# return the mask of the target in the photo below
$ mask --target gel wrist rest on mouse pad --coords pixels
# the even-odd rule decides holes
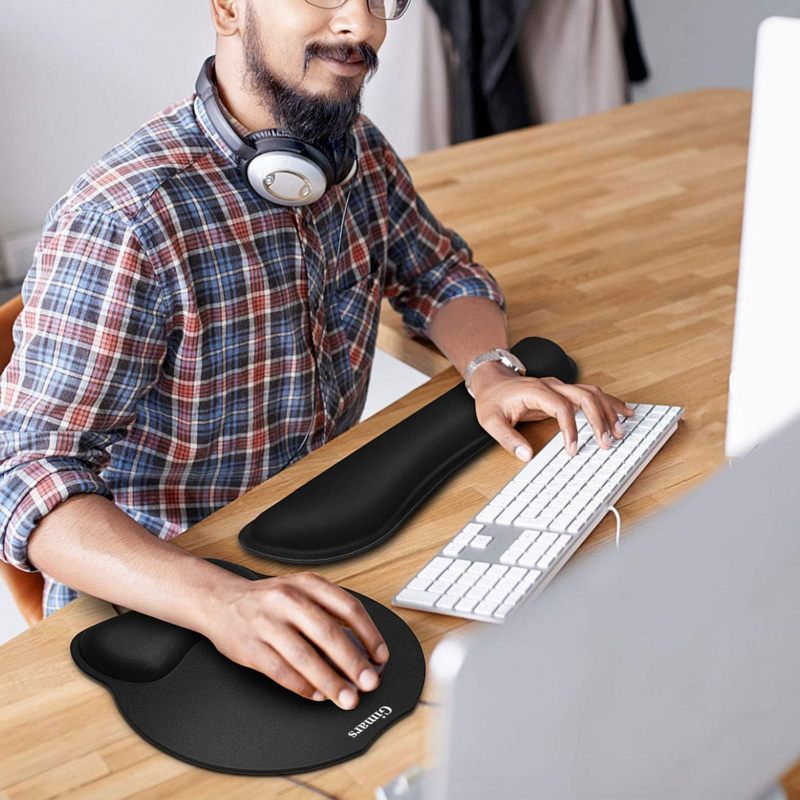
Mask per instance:
[[[362,693],[356,708],[344,711],[329,700],[319,702],[302,697],[258,671],[238,664],[219,653],[211,641],[197,633],[133,611],[96,624],[76,635],[71,642],[71,654],[78,668],[110,690],[123,717],[144,739],[172,756],[202,767],[239,774],[278,775],[315,770],[353,758],[365,752],[390,726],[414,710],[421,694],[426,674],[425,658],[418,640],[403,620],[390,609],[354,591],[346,590],[361,601],[387,644],[390,654],[377,689]],[[251,580],[270,578],[238,565],[215,559],[206,560]]]
[[[416,509],[450,474],[495,440],[478,423],[474,400],[462,382],[315,477],[263,512],[239,531],[239,545],[247,552],[282,562],[309,564],[330,562],[354,556],[380,544],[390,538]],[[510,349],[522,361],[530,377],[556,377],[566,383],[573,383],[578,375],[575,363],[555,342],[540,337],[527,337]]]

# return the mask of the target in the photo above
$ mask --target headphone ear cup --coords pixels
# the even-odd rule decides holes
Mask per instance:
[[[255,132],[248,137],[251,144],[260,154],[267,152],[279,152],[286,151],[294,155],[298,155],[310,161],[323,172],[329,185],[334,183],[336,172],[334,154],[325,151],[324,146],[319,143],[314,143],[295,137],[288,133],[279,129],[271,129]]]
[[[264,198],[283,205],[296,206],[308,205],[319,199],[333,185],[335,174],[331,158],[318,146],[291,136],[278,129],[258,131],[248,137],[250,145],[255,151],[255,155],[242,166],[242,172],[252,188]]]
[[[339,140],[330,144],[333,152],[335,170],[334,185],[340,185],[348,183],[354,176],[356,172],[358,159],[356,149],[356,141],[354,135],[349,132],[346,136]]]

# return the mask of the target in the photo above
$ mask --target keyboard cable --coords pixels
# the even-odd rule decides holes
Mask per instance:
[[[612,512],[616,518],[616,549],[619,549],[620,536],[621,528],[621,519],[619,514],[617,510],[614,506],[610,506],[608,510]]]

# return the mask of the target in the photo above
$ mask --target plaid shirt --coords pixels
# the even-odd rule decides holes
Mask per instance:
[[[455,232],[441,225],[416,193],[405,166],[379,130],[363,115],[354,127],[361,162],[348,207],[339,268],[332,274],[347,187],[334,187],[310,207],[288,208],[265,202],[250,189],[237,168],[233,154],[214,131],[201,100],[194,93],[155,116],[83,174],[50,211],[22,290],[24,309],[13,327],[15,354],[0,380],[0,541],[4,560],[28,572],[27,539],[39,520],[72,494],[95,493],[105,496],[154,535],[170,539],[356,424],[363,410],[374,354],[381,299],[385,294],[409,335],[423,338],[436,309],[451,299],[466,295],[491,297],[505,310],[505,297],[489,272],[473,262],[470,248]],[[44,614],[50,614],[79,593],[45,575]]]

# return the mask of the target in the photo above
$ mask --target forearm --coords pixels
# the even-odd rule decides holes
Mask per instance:
[[[438,310],[430,323],[428,334],[431,340],[456,368],[465,377],[467,367],[472,359],[489,350],[497,348],[508,349],[509,344],[506,315],[494,301],[486,297],[458,297],[449,301]],[[497,365],[487,363],[475,371],[473,381],[477,381],[493,373]],[[507,368],[500,365],[500,370],[507,373]]]
[[[205,622],[213,611],[211,604],[226,590],[235,590],[234,583],[245,580],[184,551],[176,545],[160,540],[135,521],[108,499],[95,494],[79,494],[61,503],[40,521],[28,540],[28,558],[31,564],[61,582],[85,593],[202,633]]]

